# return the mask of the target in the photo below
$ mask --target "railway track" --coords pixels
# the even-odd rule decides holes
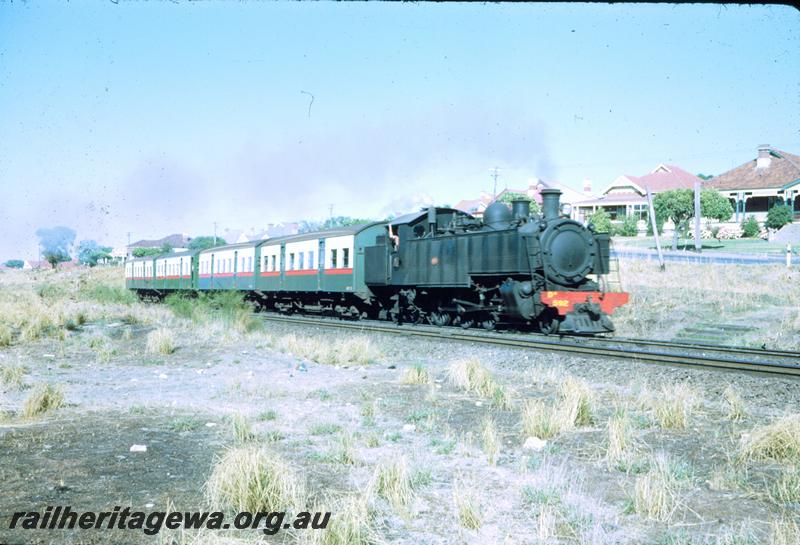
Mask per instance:
[[[257,314],[262,319],[275,322],[318,326],[362,332],[371,332],[431,338],[436,339],[551,351],[565,354],[622,358],[649,363],[779,375],[800,378],[800,354],[794,352],[714,345],[627,338],[606,338],[570,336],[556,337],[534,333],[484,332],[477,330],[460,330],[454,327],[441,328],[427,325],[401,326],[390,323],[371,321],[348,321],[334,318],[298,317],[261,312]]]

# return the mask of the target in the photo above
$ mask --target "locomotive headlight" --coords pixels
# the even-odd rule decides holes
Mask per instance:
[[[572,208],[571,204],[567,203],[562,203],[560,207],[560,212],[562,216],[570,217],[572,212]]]

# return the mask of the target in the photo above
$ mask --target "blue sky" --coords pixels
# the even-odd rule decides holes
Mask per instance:
[[[717,174],[753,158],[757,145],[765,143],[800,154],[800,11],[784,6],[541,4],[241,3],[17,3],[0,5],[0,227],[14,235],[0,240],[0,259],[36,257],[36,228],[64,224],[77,230],[79,239],[93,238],[110,245],[123,245],[130,230],[133,240],[181,232],[197,235],[210,233],[216,220],[222,229],[258,227],[268,222],[323,218],[333,203],[335,214],[374,217],[427,200],[446,205],[491,189],[490,167],[500,166],[499,186],[525,186],[535,176],[577,187],[588,177],[598,190],[619,174],[644,174],[662,162],[675,163],[690,171]]]

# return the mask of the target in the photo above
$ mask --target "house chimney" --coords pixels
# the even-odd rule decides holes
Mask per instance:
[[[758,155],[756,165],[756,169],[768,168],[771,162],[770,147],[768,144],[758,146]]]
[[[584,178],[583,183],[583,193],[587,196],[591,196],[592,192],[592,187],[591,180],[587,178]]]

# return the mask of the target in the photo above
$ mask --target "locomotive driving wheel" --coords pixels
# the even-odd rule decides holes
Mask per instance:
[[[444,312],[433,312],[428,316],[428,320],[430,324],[440,327],[443,327],[449,325],[451,321],[451,317],[448,313]]]
[[[556,309],[548,308],[539,315],[538,322],[539,331],[546,335],[556,334],[558,331],[560,323]]]

